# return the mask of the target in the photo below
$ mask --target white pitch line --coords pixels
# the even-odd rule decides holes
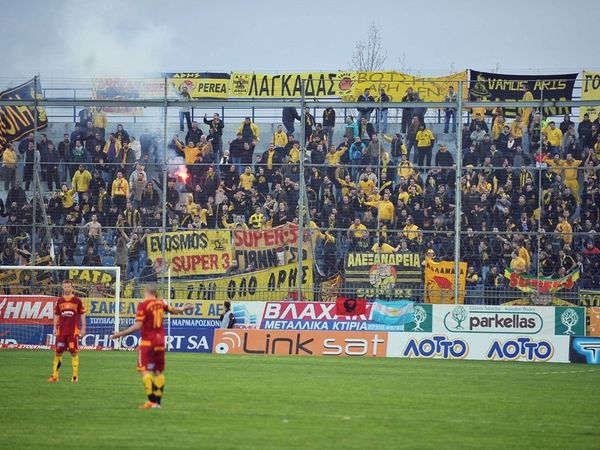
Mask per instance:
[[[568,374],[581,373],[600,372],[600,369],[583,369],[581,370],[556,371],[536,372],[537,375],[541,375],[560,374]]]

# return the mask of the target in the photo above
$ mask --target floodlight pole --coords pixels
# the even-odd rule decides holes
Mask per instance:
[[[168,100],[168,81],[165,76],[164,81],[163,127],[163,162],[162,185],[163,186],[162,193],[162,230],[161,256],[162,260],[161,269],[161,277],[164,283],[166,256],[166,241],[165,237],[167,226],[167,186],[168,180],[167,175],[168,171],[167,162],[167,132]]]
[[[34,121],[34,144],[33,163],[32,180],[30,180],[30,186],[33,185],[33,191],[32,208],[33,206],[32,217],[31,244],[31,257],[30,264],[35,265],[36,243],[37,235],[36,230],[37,210],[36,181],[40,181],[39,172],[41,169],[41,161],[38,161],[36,157],[38,137],[38,97],[37,93],[38,75],[34,76],[34,105],[33,109]],[[41,190],[41,182],[39,186]]]
[[[300,136],[301,136],[299,165],[299,186],[300,190],[299,194],[298,211],[298,234],[297,279],[297,301],[302,301],[303,254],[304,226],[304,214],[303,214],[305,206],[304,202],[306,194],[304,166],[306,136],[305,129],[306,119],[304,110],[306,105],[305,98],[305,90],[304,79],[301,78],[301,131]]]
[[[454,303],[457,304],[460,292],[459,284],[460,276],[460,271],[461,217],[462,200],[461,196],[462,192],[461,188],[462,172],[462,119],[463,97],[463,81],[458,81],[458,93],[457,100],[458,104],[456,113],[459,123],[456,135],[457,142],[456,143],[455,180],[455,222],[454,231],[455,235],[454,252]]]

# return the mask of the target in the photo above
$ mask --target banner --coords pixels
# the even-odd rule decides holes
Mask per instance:
[[[426,102],[443,102],[450,86],[453,86],[456,93],[458,92],[458,87],[459,81],[467,82],[467,72],[465,71],[456,73],[441,77],[430,77],[428,78],[411,75],[391,71],[393,72],[357,72],[353,74],[354,79],[351,90],[342,97],[344,101],[355,101],[364,91],[367,87],[371,90],[371,94],[377,101],[379,98],[379,91],[380,87],[384,88],[391,101],[396,102],[400,102],[407,91],[408,87],[412,87],[414,92],[418,93],[420,98]],[[464,99],[468,98],[467,86],[465,82],[464,91]]]
[[[574,363],[595,364],[600,364],[600,339],[596,337],[571,337],[569,353],[569,360]]]
[[[388,332],[339,332],[317,331],[296,331],[217,329],[214,335],[213,353],[222,354],[275,355],[320,356],[353,356],[386,357]]]
[[[298,261],[299,234],[297,224],[288,223],[271,229],[253,230],[233,229],[232,234],[236,260],[240,269],[245,270],[250,266],[255,270],[265,269]],[[312,244],[307,231],[303,240],[303,259],[313,259]]]
[[[446,261],[436,262],[426,257],[425,260],[424,282],[425,294],[425,303],[440,304],[451,304],[458,303],[463,304],[464,300],[467,266],[466,262],[459,262],[459,297],[457,302],[455,302],[454,291],[454,279],[455,273],[453,261]]]
[[[172,317],[172,322],[195,327],[214,327],[221,324],[214,323],[214,319],[219,319],[220,315],[224,313],[224,309],[223,302],[208,300],[189,300],[178,299],[170,301],[172,306],[180,307],[188,303],[193,305],[194,309]],[[86,309],[86,313],[88,317],[115,317],[116,301],[102,298],[86,298],[82,300]],[[119,301],[119,319],[134,318],[139,303],[143,301],[142,299],[136,299],[126,298]]]
[[[587,311],[587,336],[600,336],[600,290],[579,289],[579,305],[586,307]]]
[[[337,314],[337,303],[305,302],[232,302],[232,310],[236,319],[235,328],[275,330],[346,331],[401,331],[432,332],[432,305],[423,305],[415,304],[412,312],[405,323],[388,324],[383,321],[379,323],[373,319],[372,304],[368,301],[365,305],[365,312],[356,316]]]
[[[227,73],[184,73],[180,72],[178,73],[167,73],[163,75],[167,78],[168,88],[171,92],[180,93],[185,85],[192,99],[209,98],[228,98],[228,92],[230,75]]]
[[[229,97],[269,98],[301,98],[302,86],[304,80],[305,97],[322,98],[338,98],[352,88],[354,74],[350,72],[311,72],[306,73],[259,74],[251,73],[232,73],[231,78]]]
[[[592,307],[600,307],[600,290],[579,289],[579,303],[581,306]]]
[[[194,275],[224,274],[230,266],[232,250],[230,239],[230,232],[226,230],[196,230],[192,231],[182,231],[162,233],[152,233],[147,236],[147,245],[148,257],[155,261],[162,262],[162,247],[164,238],[166,259],[171,263],[172,277],[180,277]]]
[[[569,363],[569,336],[557,336],[535,337],[514,334],[502,336],[498,336],[492,333],[487,333],[475,335],[469,334],[457,334],[450,337],[440,334],[388,333],[387,357],[411,358],[452,359],[510,361],[535,362],[552,362]]]
[[[549,102],[556,101],[567,101],[572,100],[573,88],[578,74],[534,75],[514,75],[493,73],[470,70],[470,87],[469,91],[471,100],[481,97],[484,101],[523,100],[524,86],[529,86],[533,99],[538,100],[542,99]],[[548,115],[555,116],[570,113],[570,107],[545,107],[544,112]],[[517,108],[504,107],[505,115],[514,118]]]
[[[586,315],[585,307],[517,306],[465,305],[433,305],[433,322],[432,329],[434,333],[441,333],[482,334],[488,333],[497,335],[508,334],[553,336],[558,335],[585,335]]]
[[[29,133],[34,131],[36,127],[35,114],[34,107],[20,105],[0,106],[0,144],[6,144],[20,139]],[[16,87],[0,92],[0,100],[30,100],[41,96],[41,94],[36,94],[36,80],[35,78]],[[41,130],[47,126],[48,121],[44,107],[38,107],[37,130]],[[41,92],[39,85],[37,91]]]
[[[0,299],[0,344],[15,346],[50,346],[54,340],[52,333],[55,301],[59,297],[39,296],[5,296]],[[165,327],[168,331],[165,343],[169,349],[175,351],[210,352],[212,347],[213,330],[221,325],[220,316],[224,311],[223,302],[205,301],[195,301],[187,302],[173,301],[172,305],[181,307],[185,303],[191,303],[195,308],[180,315],[171,315],[169,327],[166,327],[169,319],[165,318]],[[86,317],[87,333],[81,337],[81,347],[86,349],[114,348],[114,341],[109,338],[115,328],[115,312],[116,304],[115,300],[97,299],[82,299],[86,309]],[[134,323],[137,306],[143,300],[137,299],[122,299],[119,306],[119,328],[126,328]],[[139,344],[139,336],[134,335],[122,338],[122,348],[133,349]]]
[[[344,274],[346,287],[355,290],[355,297],[371,299],[376,297],[393,299],[400,298],[408,298],[412,296],[412,287],[422,284],[422,267],[419,253],[361,253],[349,252],[346,257]]]
[[[556,292],[563,289],[571,289],[574,287],[574,283],[579,279],[579,268],[573,271],[567,275],[561,278],[539,277],[524,275],[515,272],[509,268],[505,268],[504,277],[510,280],[509,285],[511,288],[515,288],[525,292],[534,292],[549,293]]]
[[[582,75],[583,77],[581,91],[581,100],[600,100],[600,72],[595,72],[583,71]],[[591,121],[593,121],[600,117],[600,106],[581,106],[579,110],[579,116],[582,121],[584,113],[588,113]]]
[[[49,325],[53,324],[54,310],[54,304],[58,297],[46,296],[24,296],[4,296],[0,297],[0,325],[9,324],[14,325],[23,324],[30,325],[34,324],[41,325]]]
[[[186,300],[213,300],[221,302],[226,301],[263,301],[267,300],[278,301],[283,301],[295,296],[297,289],[297,283],[299,278],[305,300],[313,301],[313,260],[305,260],[303,264],[303,272],[298,277],[298,264],[291,264],[254,272],[220,278],[201,279],[187,282],[179,281],[171,283],[171,297],[182,301]]]

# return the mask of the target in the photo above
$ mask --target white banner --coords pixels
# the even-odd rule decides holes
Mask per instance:
[[[496,335],[512,334],[553,336],[558,335],[585,335],[585,326],[586,322],[585,307],[520,306],[454,305],[433,305],[433,314],[432,333],[492,333]]]
[[[462,333],[449,336],[442,334],[408,333],[388,333],[387,357],[413,358],[452,359],[540,362],[552,362],[569,363],[569,336],[547,336],[543,337],[519,335],[473,334]]]

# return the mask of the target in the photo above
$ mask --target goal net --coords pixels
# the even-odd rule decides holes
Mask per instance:
[[[139,333],[123,337],[117,341],[110,340],[110,336],[115,330],[125,328],[133,324],[137,307],[143,296],[144,283],[135,278],[124,280],[124,274],[119,267],[59,266],[0,266],[0,348],[48,349],[53,346],[53,314],[55,302],[62,294],[62,280],[72,280],[75,292],[83,301],[86,311],[86,333],[80,340],[81,349],[107,350],[111,349],[132,350],[138,347]],[[171,305],[180,307],[191,302],[193,310],[180,315],[166,314],[164,320],[166,336],[166,350],[171,351],[196,352],[211,352],[214,329],[220,327],[220,316],[223,312],[223,300],[209,300],[191,299],[177,290],[171,283],[171,270],[168,266],[159,279],[159,296]],[[185,284],[193,285],[198,282],[189,282]]]
[[[133,324],[136,304],[121,304],[120,267],[8,266],[0,266],[0,348],[50,348],[54,344],[53,327],[54,304],[62,294],[62,282],[67,279],[73,282],[75,294],[82,299],[86,310],[86,334],[81,336],[81,349],[111,349],[116,345],[109,337],[114,330]],[[137,344],[137,336],[130,336],[119,343],[122,348],[134,348]]]

